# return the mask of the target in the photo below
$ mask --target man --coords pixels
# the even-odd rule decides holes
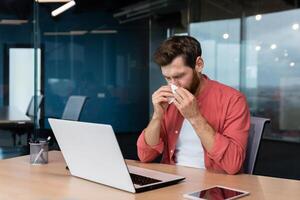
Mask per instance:
[[[241,93],[234,89],[212,80],[202,73],[204,63],[201,57],[202,52],[200,44],[196,39],[188,36],[175,36],[164,41],[155,53],[154,60],[161,68],[162,73],[166,80],[168,85],[163,86],[153,93],[152,100],[154,111],[152,118],[146,129],[142,132],[137,141],[138,155],[142,162],[151,162],[162,153],[162,163],[173,164],[202,168],[214,171],[231,174],[235,174],[241,171],[245,156],[247,144],[248,133],[250,126],[250,116],[245,97]],[[173,93],[171,87],[172,84],[178,87]]]

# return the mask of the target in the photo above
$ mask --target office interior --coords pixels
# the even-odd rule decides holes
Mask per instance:
[[[300,57],[298,53],[300,49],[300,17],[299,0],[255,0],[251,1],[241,0],[155,0],[151,1],[131,0],[122,1],[112,0],[76,0],[76,5],[57,16],[52,16],[51,12],[64,3],[40,2],[29,0],[0,0],[0,7],[0,67],[0,107],[14,107],[25,115],[32,98],[34,103],[33,128],[20,130],[16,133],[5,126],[0,129],[0,158],[4,159],[28,154],[28,138],[52,136],[51,149],[58,149],[47,118],[61,118],[68,100],[70,96],[83,96],[87,98],[82,109],[79,121],[98,123],[111,124],[115,132],[125,159],[137,159],[136,140],[140,133],[147,125],[152,113],[151,95],[160,85],[165,84],[160,69],[152,60],[153,53],[160,43],[167,38],[174,35],[191,35],[201,42],[205,65],[204,72],[212,79],[238,89],[246,95],[251,115],[270,119],[270,123],[266,125],[259,150],[254,174],[293,179],[300,179],[300,120]],[[38,98],[42,94],[43,99],[39,107]]]

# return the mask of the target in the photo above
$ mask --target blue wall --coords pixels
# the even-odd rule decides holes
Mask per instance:
[[[147,21],[143,21],[133,24],[119,25],[117,21],[108,13],[70,14],[63,15],[58,21],[54,21],[47,12],[40,9],[41,42],[45,48],[45,116],[51,116],[60,117],[67,99],[71,95],[84,95],[89,97],[81,118],[82,121],[105,123],[111,124],[116,132],[137,132],[143,129],[146,125],[148,121],[148,32]],[[75,30],[85,30],[89,31],[98,28],[118,30],[117,34],[87,34],[80,36],[46,36],[43,32],[59,32]]]
[[[116,132],[138,132],[142,130],[148,122],[148,105],[149,101],[148,96],[149,87],[148,78],[148,67],[149,63],[148,54],[148,21],[142,21],[121,25],[113,18],[111,13],[96,12],[85,14],[68,12],[57,18],[51,18],[49,10],[45,7],[40,7],[39,20],[40,27],[41,45],[44,50],[44,58],[43,62],[44,70],[44,75],[45,117],[61,117],[66,101],[70,95],[85,95],[89,97],[82,114],[81,121],[104,123],[111,124]],[[10,27],[0,27],[1,47],[4,43],[25,44],[32,44],[32,24]],[[45,35],[45,32],[64,32],[74,30],[85,30],[90,31],[97,28],[118,30],[117,34],[92,34],[88,33],[80,36],[51,36]],[[3,66],[0,67],[0,80],[3,84]],[[3,104],[3,95],[0,95],[0,104]],[[46,119],[44,126],[49,127]],[[3,61],[3,50],[0,57]]]

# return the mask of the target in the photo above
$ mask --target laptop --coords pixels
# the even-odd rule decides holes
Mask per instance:
[[[72,175],[81,178],[98,183],[133,193],[136,193],[171,185],[179,182],[185,179],[184,177],[133,166],[126,164],[123,157],[112,127],[110,125],[90,123],[49,118],[49,122],[65,160]]]

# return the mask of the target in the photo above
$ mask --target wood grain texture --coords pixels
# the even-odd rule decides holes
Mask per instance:
[[[153,199],[157,200],[166,199],[183,199],[182,194],[194,191],[215,185],[217,184],[242,190],[249,191],[250,195],[242,199],[253,199],[257,200],[266,199],[298,199],[300,195],[300,181],[275,178],[242,174],[240,175],[230,175],[218,174],[199,169],[185,167],[160,164],[146,164],[131,160],[126,162],[134,165],[180,175],[185,176],[187,180],[175,185],[138,194],[133,194],[71,176],[65,168],[66,164],[60,151],[53,151],[49,153],[49,163],[45,165],[29,165],[29,156],[19,157],[0,161],[0,199],[44,200],[53,199],[70,200],[93,199],[135,199],[148,200]]]

